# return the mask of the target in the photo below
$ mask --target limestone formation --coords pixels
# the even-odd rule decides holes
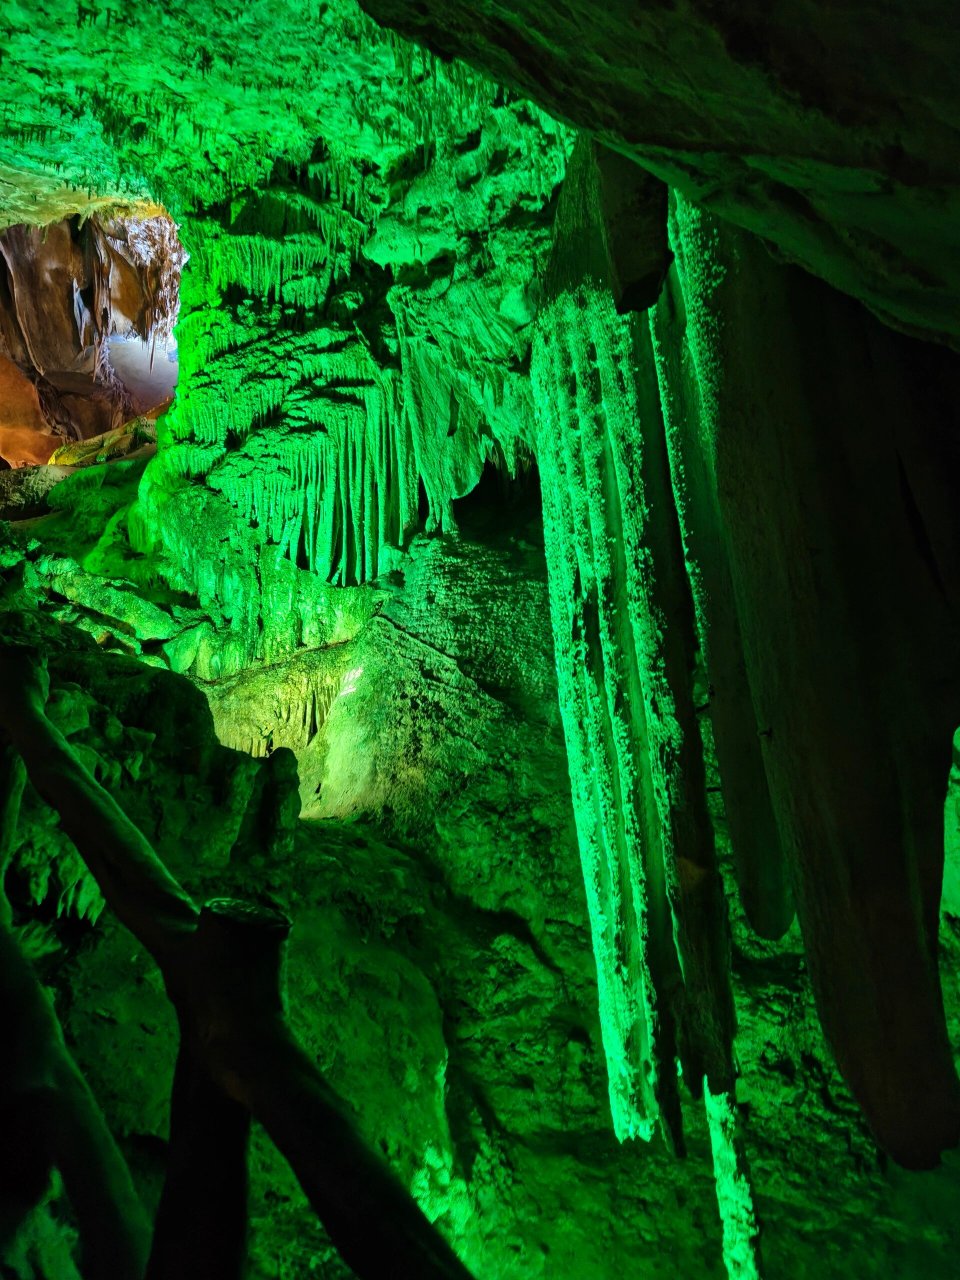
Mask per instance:
[[[382,28],[352,0],[181,0],[167,5],[13,0],[0,17],[0,619],[3,640],[0,991],[7,1019],[33,1029],[0,1055],[0,1119],[26,1174],[0,1153],[0,1269],[20,1280],[98,1275],[293,1278],[471,1273],[486,1280],[615,1280],[624,1275],[948,1280],[955,1273],[960,1127],[960,890],[956,756],[960,579],[955,24],[929,6],[626,4],[363,0]],[[291,920],[283,1018],[277,957]]]

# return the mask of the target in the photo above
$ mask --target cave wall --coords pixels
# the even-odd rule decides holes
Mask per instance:
[[[552,201],[571,135],[543,113],[460,66],[446,66],[376,27],[349,3],[306,10],[263,4],[244,15],[186,9],[171,24],[147,11],[121,15],[111,6],[83,11],[67,33],[54,5],[30,21],[11,10],[8,63],[41,128],[9,122],[21,182],[43,183],[53,207],[84,205],[93,189],[159,198],[177,219],[188,255],[179,332],[182,354],[177,405],[160,423],[161,454],[144,479],[130,522],[132,546],[109,548],[113,576],[137,575],[139,557],[149,556],[185,606],[164,629],[175,668],[219,680],[251,662],[350,637],[371,608],[368,598],[324,586],[351,587],[376,577],[383,551],[404,544],[417,529],[452,529],[452,502],[474,486],[488,457],[515,471],[528,457],[529,390],[524,376],[540,261],[548,246]],[[91,77],[87,59],[104,40],[136,69],[134,75]],[[47,93],[38,93],[27,69],[42,47],[51,71]],[[259,54],[265,31],[285,54],[269,66]],[[174,93],[160,72],[174,65],[183,88]],[[153,617],[133,647],[157,640]],[[144,41],[155,51],[149,65],[132,53]],[[63,101],[73,92],[82,103],[73,119]],[[183,67],[183,48],[196,50],[189,68]]]
[[[514,471],[523,459],[529,393],[521,372],[528,345],[537,258],[549,239],[548,203],[563,167],[566,134],[519,102],[500,101],[493,87],[434,66],[425,58],[415,73],[388,42],[374,51],[400,78],[400,99],[407,113],[397,144],[346,158],[319,140],[307,165],[280,168],[263,190],[232,202],[227,216],[215,210],[186,218],[180,231],[192,259],[184,283],[184,313],[178,333],[184,352],[177,405],[161,426],[164,449],[145,479],[132,520],[136,551],[164,557],[171,582],[197,598],[218,632],[229,627],[235,640],[195,668],[206,677],[232,674],[250,661],[349,638],[370,605],[352,589],[378,577],[392,548],[402,547],[417,529],[454,529],[452,502],[473,488],[489,456]],[[423,77],[438,83],[435,120],[420,120]],[[261,566],[257,580],[248,572],[251,558]]]
[[[107,652],[64,629],[67,645],[54,659],[51,715],[193,893],[265,894],[290,909],[295,922],[288,963],[290,1014],[305,1045],[376,1143],[479,1276],[609,1276],[668,1255],[708,1277],[723,1275],[705,1124],[692,1123],[690,1163],[677,1163],[660,1143],[641,1161],[610,1130],[596,998],[556,696],[545,567],[534,508],[461,541],[418,541],[380,623],[364,632],[351,679],[342,682],[325,725],[328,748],[321,794],[294,833],[288,817],[269,846],[260,839],[270,776],[290,794],[290,768],[282,750],[258,761],[217,744],[204,697],[184,680]],[[34,915],[26,939],[55,989],[68,1035],[151,1204],[158,1193],[175,1045],[173,1018],[154,967],[120,927],[101,913],[103,904],[47,807],[30,794],[7,888],[19,911]],[[347,1274],[290,1174],[261,1137],[252,1159],[251,1276],[310,1275],[337,1280]],[[56,1198],[21,1245],[31,1265],[71,1242]],[[505,632],[524,642],[504,651]]]

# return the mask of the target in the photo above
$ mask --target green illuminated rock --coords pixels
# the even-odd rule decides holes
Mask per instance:
[[[522,5],[463,7],[370,0],[370,7],[437,35],[644,161],[644,171],[459,62],[445,62],[374,25],[352,1],[140,4],[8,3],[0,20],[0,221],[11,244],[71,240],[81,219],[167,208],[189,257],[182,280],[177,400],[156,422],[157,446],[52,477],[4,472],[0,599],[56,636],[50,716],[193,893],[279,902],[293,919],[289,1014],[309,1051],[428,1215],[483,1280],[599,1280],[665,1271],[691,1277],[953,1277],[957,1250],[960,1018],[957,778],[949,750],[960,716],[956,663],[960,572],[955,359],[884,328],[857,303],[774,259],[760,241],[692,202],[710,203],[910,330],[955,337],[952,256],[938,252],[956,195],[952,177],[923,182],[869,120],[834,164],[847,127],[766,79],[742,25],[721,48],[725,15],[653,7],[633,17],[653,50],[675,49],[661,90],[614,3],[589,30],[575,23],[589,0],[524,16]],[[174,1026],[158,974],[111,918],[51,810],[28,787],[5,886],[20,929],[148,1203],[155,1204],[164,1157]],[[347,1274],[285,1165],[257,1138],[252,1161],[250,1273],[255,1280]],[[72,1280],[78,1263],[68,1204],[55,1186],[2,1256],[17,1280]],[[923,163],[951,154],[941,121]],[[1,331],[0,357],[17,366],[13,331]],[[933,77],[928,116],[951,89]],[[700,51],[702,77],[682,61],[689,43]],[[759,94],[727,99],[731,79]]]
[[[540,315],[532,369],[538,424],[538,452],[545,493],[544,515],[561,698],[597,961],[615,1128],[620,1136],[648,1136],[659,1112],[672,1141],[683,1147],[676,1061],[696,1092],[705,1074],[716,1092],[731,1088],[733,1012],[729,988],[725,911],[715,859],[692,682],[697,659],[692,613],[668,478],[666,450],[648,334],[641,318],[616,315],[610,281],[614,271],[595,211],[600,205],[601,162],[590,145],[582,142],[571,164],[559,210],[551,281],[557,292]],[[582,272],[578,284],[568,284],[571,262]]]

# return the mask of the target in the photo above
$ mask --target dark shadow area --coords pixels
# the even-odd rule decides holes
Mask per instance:
[[[487,542],[501,535],[518,536],[541,548],[543,544],[543,519],[539,469],[532,458],[521,463],[515,474],[511,474],[501,451],[497,448],[495,455],[485,463],[478,483],[471,492],[453,503],[454,514],[459,528],[465,538]]]

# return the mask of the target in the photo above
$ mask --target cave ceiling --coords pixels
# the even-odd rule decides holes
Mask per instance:
[[[699,203],[769,241],[783,256],[865,302],[888,322],[956,346],[958,337],[955,300],[960,274],[954,231],[960,198],[960,83],[957,70],[955,22],[936,3],[826,4],[813,0],[774,4],[678,0],[638,6],[629,0],[476,4],[429,0],[362,0],[373,16],[445,56],[462,58],[631,157]]]

